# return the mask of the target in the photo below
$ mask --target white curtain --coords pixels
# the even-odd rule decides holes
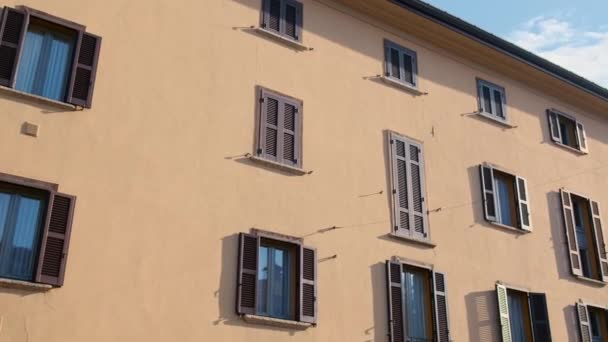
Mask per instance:
[[[407,334],[411,342],[421,342],[430,341],[430,336],[428,336],[428,331],[427,327],[429,323],[427,319],[428,315],[428,309],[426,304],[428,299],[428,295],[425,282],[426,282],[426,276],[422,273],[405,271],[403,274],[403,279],[405,298],[404,306],[406,311]]]

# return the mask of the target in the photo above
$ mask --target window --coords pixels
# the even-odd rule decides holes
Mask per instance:
[[[393,132],[389,132],[389,139],[391,176],[393,211],[394,234],[404,237],[425,240],[430,238],[429,233],[425,194],[426,196],[424,173],[424,162],[422,144],[401,136]]]
[[[0,43],[0,85],[13,88],[19,91],[75,105],[86,107],[91,107],[93,89],[101,38],[86,32],[84,27],[26,7],[13,8],[5,7],[3,10]]]
[[[41,182],[33,181],[18,177],[0,174],[0,277],[30,282],[42,283],[57,286],[62,286],[65,271],[66,259],[75,200],[73,196],[57,193],[54,187]]]
[[[303,11],[302,5],[299,1],[291,0],[263,0],[262,9],[262,28],[269,31],[280,35],[288,39],[300,42],[302,41],[302,33]]]
[[[386,77],[415,88],[417,87],[417,54],[413,51],[386,40],[385,43],[385,73]]]
[[[587,140],[584,125],[573,118],[573,117],[553,109],[547,109],[549,126],[552,140],[556,143],[560,145],[575,149],[584,153],[588,153]]]
[[[484,216],[487,221],[509,227],[517,228],[526,231],[531,231],[531,227],[530,209],[528,195],[527,182],[524,178],[516,176],[498,169],[488,163],[480,165],[480,171],[482,183],[482,191],[484,206]]]
[[[237,306],[237,313],[241,315],[248,315],[263,316],[285,320],[316,324],[317,309],[316,294],[316,250],[302,245],[300,239],[264,232],[254,229],[251,234],[240,234],[239,241],[239,270]]]
[[[260,89],[260,106],[259,125],[257,137],[257,156],[267,160],[293,167],[302,168],[302,102],[266,89]]]
[[[585,278],[608,282],[608,260],[606,254],[599,203],[580,195],[575,194],[564,190],[560,190],[562,206],[562,210],[568,243],[569,256],[572,273],[577,276]]]
[[[579,329],[581,340],[583,342],[608,342],[608,311],[605,306],[604,308],[578,302],[576,306],[579,322]]]
[[[479,109],[481,115],[503,122],[507,122],[506,103],[506,96],[504,88],[486,81],[477,79]]]
[[[398,258],[394,257],[386,262],[387,274],[390,342],[398,342],[409,341],[414,342],[445,342],[450,341],[446,281],[445,274],[423,267],[402,263]]]
[[[496,287],[501,327],[502,340],[505,342],[519,342],[550,341],[551,337],[546,300],[545,294],[539,293],[530,293],[509,288],[501,284],[497,284]]]

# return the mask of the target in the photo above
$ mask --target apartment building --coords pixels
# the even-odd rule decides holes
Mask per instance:
[[[109,1],[31,0],[25,3],[4,3],[0,33],[0,342],[137,341],[393,341],[576,341],[591,342],[608,341],[608,264],[601,217],[607,214],[608,90],[418,0],[303,0]]]

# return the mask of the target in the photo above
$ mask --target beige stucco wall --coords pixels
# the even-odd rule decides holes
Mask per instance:
[[[557,192],[561,186],[588,195],[608,207],[606,167],[608,119],[570,106],[511,79],[358,15],[312,0],[304,0],[304,42],[315,50],[301,53],[242,29],[259,23],[259,0],[153,1],[111,0],[106,1],[32,0],[24,4],[86,25],[88,30],[104,37],[92,110],[68,112],[0,93],[0,172],[58,183],[61,191],[78,195],[65,286],[45,293],[0,289],[0,342],[36,341],[386,341],[387,324],[384,261],[394,255],[430,264],[447,273],[453,341],[498,341],[494,283],[499,280],[547,293],[553,341],[577,340],[573,303],[580,298],[608,305],[608,289],[576,281],[570,276]],[[298,332],[245,324],[234,313],[237,234],[253,227],[299,236],[307,235],[306,244],[316,247],[320,258],[338,256],[318,264],[319,327]],[[429,214],[431,236],[437,248],[425,248],[390,239],[390,204],[387,188],[386,129],[423,141],[425,150],[428,208],[443,210]],[[303,99],[304,168],[315,171],[310,175],[294,176],[256,165],[238,156],[253,151],[256,84]],[[522,236],[485,224],[482,215],[477,164],[488,160],[528,178],[534,233]],[[382,73],[384,37],[418,51],[420,88],[430,94],[419,98],[367,78]],[[586,126],[591,154],[583,157],[551,144],[544,109],[551,107],[574,113]],[[508,114],[517,128],[509,129],[467,113],[477,110],[475,77],[499,83],[507,89]],[[38,123],[42,130],[38,139],[19,134],[22,122]],[[346,228],[315,235],[316,230],[336,225]]]

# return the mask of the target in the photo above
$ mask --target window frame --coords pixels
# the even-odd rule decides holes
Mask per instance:
[[[509,117],[507,107],[507,102],[506,89],[502,86],[499,85],[480,78],[476,78],[477,90],[478,114],[503,124],[509,124]],[[502,112],[504,117],[500,117],[496,112],[495,105],[496,107],[495,95],[495,91],[498,91],[501,95],[501,106]],[[486,110],[484,102],[485,98],[483,92],[483,87],[487,87],[490,93],[490,97],[489,101],[493,112],[489,112]]]
[[[419,89],[418,76],[418,61],[417,52],[387,39],[384,39],[384,71],[385,77],[404,86],[417,90]],[[395,77],[392,73],[392,66],[391,49],[398,51],[399,57],[399,67],[400,77]],[[405,57],[407,54],[411,58],[412,84],[405,79]]]
[[[587,137],[585,128],[583,123],[576,118],[575,116],[553,108],[546,109],[549,128],[549,135],[551,139],[556,145],[581,154],[589,154],[589,141]],[[562,132],[559,124],[560,120],[560,117],[573,122],[574,126],[575,146],[571,146],[563,142]],[[555,116],[555,124],[553,119]],[[558,137],[555,133],[558,133]]]
[[[578,330],[580,339],[585,342],[589,342],[593,341],[592,327],[590,307],[595,311],[603,311],[603,315],[605,320],[604,325],[602,331],[606,336],[600,336],[608,340],[608,305],[603,306],[593,303],[584,301],[581,299],[574,305],[577,316]]]
[[[301,44],[303,41],[303,3],[298,0],[279,0],[280,4],[279,31],[269,28],[268,24],[270,16],[270,0],[262,0],[260,16],[260,29],[269,33],[290,41]],[[296,8],[295,37],[288,35],[285,31],[285,9],[288,4]]]

